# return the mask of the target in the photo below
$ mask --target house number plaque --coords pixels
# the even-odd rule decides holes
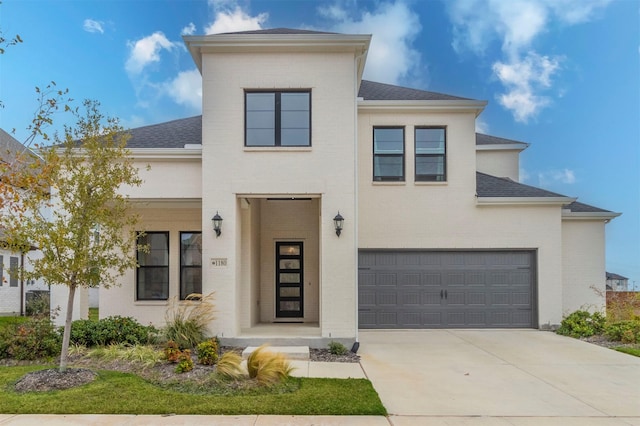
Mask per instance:
[[[211,265],[215,267],[226,267],[227,265],[227,258],[211,258]]]

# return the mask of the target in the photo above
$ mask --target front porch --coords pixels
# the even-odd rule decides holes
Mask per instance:
[[[230,337],[218,336],[222,345],[243,347],[267,344],[271,346],[307,346],[311,348],[326,348],[331,341],[339,341],[349,348],[353,344],[354,338],[343,338],[323,337],[320,324],[316,322],[294,324],[288,323],[260,323],[250,327],[241,329],[240,334],[235,337]]]

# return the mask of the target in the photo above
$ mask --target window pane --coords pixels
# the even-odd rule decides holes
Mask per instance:
[[[309,137],[309,129],[281,129],[281,146],[310,146]]]
[[[281,129],[309,129],[309,115],[308,111],[281,111]]]
[[[404,129],[400,128],[394,128],[390,129],[386,128],[374,128],[374,153],[389,153],[402,154],[404,150]]]
[[[425,141],[438,142],[444,142],[445,138],[445,128],[416,128],[415,130],[416,138],[416,142],[420,141],[421,142]]]
[[[445,150],[445,146],[444,141],[416,141],[416,154],[444,154]]]
[[[4,285],[3,284],[4,279],[3,275],[4,271],[4,262],[3,257],[4,256],[0,255],[0,286]]]
[[[10,257],[10,265],[9,272],[10,276],[9,285],[11,287],[18,287],[19,267],[19,261],[18,257]]]
[[[374,176],[379,177],[403,177],[403,156],[374,156]]]
[[[181,275],[181,285],[180,298],[184,300],[188,295],[195,293],[202,294],[202,271],[201,267],[188,267],[182,268]]]
[[[248,111],[246,115],[247,125],[246,123],[247,129],[273,129],[275,125],[275,111]]]
[[[247,146],[275,146],[275,129],[247,129],[246,134],[246,142]]]
[[[301,111],[309,111],[309,93],[281,93],[281,111],[290,111],[294,110]]]
[[[280,311],[300,311],[300,302],[298,301],[281,301],[280,304]]]
[[[168,281],[168,267],[149,267],[138,269],[137,294],[137,299],[150,300],[164,300],[168,299],[168,290],[169,286]]]
[[[300,297],[300,287],[281,287],[280,290],[280,297]]]
[[[279,263],[279,266],[281,270],[286,270],[293,269],[295,270],[300,269],[300,260],[298,259],[281,259]]]
[[[201,233],[181,233],[181,266],[192,266],[196,265],[201,266],[202,262]]]
[[[148,253],[138,251],[138,261],[141,266],[168,266],[168,234],[164,233],[149,233],[140,238],[140,245],[148,245],[149,249]]]
[[[279,254],[282,255],[290,255],[295,256],[300,255],[300,246],[298,245],[280,245],[279,248]]]
[[[416,172],[417,180],[442,181],[444,180],[444,156],[418,156],[416,159]]]
[[[281,283],[300,283],[300,274],[298,273],[281,273],[279,277],[280,284]]]
[[[271,111],[275,110],[275,93],[246,93],[246,105],[247,111]]]

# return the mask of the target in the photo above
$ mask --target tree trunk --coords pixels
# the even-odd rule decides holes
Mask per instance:
[[[67,306],[66,314],[63,337],[60,360],[59,369],[61,373],[65,372],[67,368],[68,356],[68,351],[70,340],[71,325],[72,319],[74,298],[75,294],[76,286],[77,285],[73,284],[69,286],[69,294]]]

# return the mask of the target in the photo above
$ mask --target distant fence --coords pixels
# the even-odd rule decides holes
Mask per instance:
[[[633,316],[640,316],[640,292],[624,291],[606,291],[606,298],[607,312],[608,316],[612,316],[616,319],[629,319]]]

